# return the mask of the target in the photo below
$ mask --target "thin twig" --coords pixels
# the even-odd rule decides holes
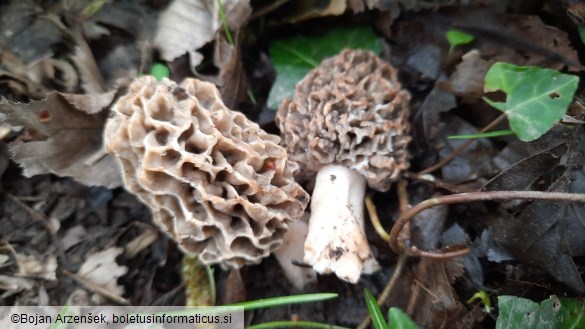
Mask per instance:
[[[269,13],[277,9],[281,6],[285,4],[291,0],[275,0],[268,5],[259,9],[258,10],[253,12],[248,21],[252,21]]]
[[[446,252],[432,252],[422,251],[414,246],[407,246],[404,251],[400,246],[398,236],[405,225],[416,215],[424,210],[440,205],[445,205],[459,203],[478,201],[503,200],[517,199],[528,200],[562,201],[569,202],[581,202],[585,203],[585,194],[566,193],[556,192],[526,191],[491,191],[487,192],[481,192],[463,193],[432,198],[424,201],[409,209],[401,215],[394,225],[390,233],[390,245],[393,251],[399,253],[405,252],[411,255],[436,258],[449,258],[466,254],[469,250],[465,248],[454,251]]]
[[[378,305],[384,305],[389,297],[401,274],[408,258],[408,254],[400,254],[391,277],[382,291],[377,300]],[[388,233],[384,230],[379,221],[376,209],[372,201],[371,196],[366,196],[366,206],[373,224],[375,220],[379,226],[376,230],[380,229],[382,231],[377,233],[387,241],[390,241]],[[400,213],[404,213],[409,207],[408,195],[406,189],[406,181],[402,179],[398,182],[397,186],[400,208]],[[371,324],[371,316],[368,312],[356,329],[365,329]]]
[[[431,173],[445,165],[451,161],[460,153],[472,143],[476,140],[474,139],[470,139],[464,143],[451,152],[450,154],[443,159],[437,163],[417,173],[418,175],[422,175]],[[483,133],[489,131],[506,118],[506,114],[502,114],[494,120],[482,129],[481,129],[479,133]]]
[[[63,274],[72,278],[77,282],[82,285],[88,289],[105,297],[121,305],[129,305],[130,303],[128,300],[114,293],[86,278],[82,276],[64,269],[63,270]]]
[[[64,268],[71,269],[72,267],[65,256],[65,252],[64,248],[50,223],[50,219],[43,214],[33,209],[21,201],[16,197],[9,193],[3,190],[0,190],[0,193],[24,210],[30,215],[32,219],[36,221],[42,225],[48,233],[53,243],[56,248],[57,255],[60,265]]]
[[[386,241],[390,241],[390,236],[386,230],[385,230],[380,221],[374,204],[372,198],[373,197],[369,194],[368,194],[365,199],[365,204],[371,221],[373,226],[380,237]]]
[[[377,300],[378,305],[384,305],[389,296],[397,282],[404,268],[408,255],[404,254],[400,254],[396,264],[394,268],[394,271],[390,279],[387,283]],[[371,321],[371,317],[369,313],[364,316],[361,322],[355,329],[366,329],[370,325]]]
[[[465,185],[456,185],[449,183],[437,178],[431,174],[426,174],[420,175],[416,173],[408,172],[404,172],[403,177],[413,180],[416,180],[430,183],[434,186],[448,191],[451,193],[466,193],[473,192],[477,191],[477,187]]]

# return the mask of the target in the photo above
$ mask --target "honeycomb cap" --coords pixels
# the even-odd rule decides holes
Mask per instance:
[[[310,180],[323,165],[338,164],[355,170],[365,177],[370,187],[380,191],[388,190],[392,182],[398,178],[399,174],[409,166],[407,145],[410,141],[409,104],[410,94],[402,88],[397,78],[397,70],[369,51],[346,49],[337,56],[325,60],[297,84],[293,100],[285,100],[281,105],[276,116],[276,121],[281,131],[284,145],[291,159],[304,165],[297,178],[304,180]]]
[[[280,138],[267,133],[240,113],[226,108],[215,85],[194,79],[187,79],[180,85],[167,79],[158,83],[154,77],[144,76],[132,83],[127,94],[116,103],[106,125],[104,138],[107,151],[115,155],[122,167],[125,186],[151,208],[155,223],[174,239],[185,252],[199,255],[200,260],[205,264],[220,263],[228,267],[237,268],[246,264],[257,263],[281,245],[283,236],[289,223],[301,217],[310,197],[293,179],[293,170],[297,169],[296,164],[288,161],[285,149],[278,145]]]

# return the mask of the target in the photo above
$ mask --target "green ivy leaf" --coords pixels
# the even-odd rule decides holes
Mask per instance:
[[[559,120],[565,113],[572,100],[580,79],[576,76],[561,73],[554,70],[537,67],[523,67],[501,62],[496,62],[485,75],[484,92],[504,91],[507,95],[506,102],[497,102],[484,97],[485,101],[495,108],[505,113],[509,120],[511,128],[521,141],[531,141],[539,137],[550,129],[555,121]]]
[[[584,302],[571,298],[560,298],[556,296],[551,296],[548,300],[544,300],[539,304],[527,299],[511,296],[498,296],[498,305],[500,313],[496,322],[496,329],[513,329],[517,328],[526,329],[556,329],[585,328],[585,306]]]
[[[474,36],[472,35],[459,30],[453,29],[451,29],[446,32],[446,37],[449,43],[452,48],[461,45],[467,44],[473,41],[474,40]]]
[[[270,92],[267,103],[269,107],[276,110],[284,99],[292,98],[296,84],[303,79],[308,72],[319,65],[323,59],[336,55],[346,48],[355,49],[369,49],[376,53],[381,53],[381,46],[378,39],[369,26],[357,26],[359,27],[334,29],[324,36],[310,37],[301,35],[290,39],[274,41],[271,45],[269,51],[271,60],[277,74],[277,78]]]
[[[408,315],[398,308],[393,307],[389,309],[388,316],[390,325],[390,329],[419,329],[419,327]]]

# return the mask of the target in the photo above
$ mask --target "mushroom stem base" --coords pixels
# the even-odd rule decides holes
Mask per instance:
[[[304,262],[312,266],[319,273],[335,273],[339,278],[352,283],[356,283],[362,273],[368,274],[378,270],[379,266],[372,254],[363,230],[364,222],[364,210],[363,204],[366,181],[364,177],[355,171],[339,165],[329,165],[321,168],[318,173],[311,203],[311,217],[309,223],[309,230],[305,244],[305,253]]]

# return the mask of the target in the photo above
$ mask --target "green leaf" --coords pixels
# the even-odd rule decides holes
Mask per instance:
[[[275,82],[271,89],[267,103],[269,107],[276,110],[284,99],[292,98],[296,84],[303,79],[308,72],[319,65],[323,59],[337,55],[345,48],[356,49],[369,49],[376,53],[381,53],[381,46],[378,39],[369,26],[359,26],[357,27],[336,29],[323,36],[310,37],[301,35],[290,39],[278,40],[272,43],[269,50],[271,61],[276,71],[277,77]]]
[[[551,296],[548,300],[544,300],[539,304],[527,299],[511,296],[498,296],[498,304],[500,313],[496,323],[496,329],[513,329],[517,328],[528,329],[556,329],[585,328],[585,303],[576,299],[568,298],[560,298],[556,296]]]
[[[162,80],[164,78],[168,78],[170,73],[170,72],[167,66],[161,63],[154,63],[151,68],[151,70],[150,75],[154,76],[158,81]]]
[[[405,313],[399,308],[391,307],[389,310],[388,314],[390,326],[391,329],[419,329],[419,326]]]
[[[375,329],[389,329],[388,325],[376,300],[369,290],[366,287],[364,290],[366,304],[368,309],[374,325]]]
[[[473,41],[474,40],[474,36],[472,35],[459,30],[453,29],[451,29],[446,32],[446,37],[449,43],[452,48],[461,45],[467,44]]]
[[[495,108],[505,113],[509,120],[511,128],[521,141],[531,141],[539,137],[550,129],[555,121],[559,120],[565,113],[572,100],[580,79],[576,76],[561,73],[554,70],[537,67],[523,67],[501,62],[497,62],[490,68],[485,77],[484,92],[492,92],[500,90],[507,94],[506,102],[497,102],[484,97],[485,101]]]
[[[492,308],[491,305],[491,301],[488,293],[484,290],[481,290],[477,292],[467,301],[467,304],[470,304],[477,300],[480,300],[484,305],[484,309],[486,313],[490,313]]]

